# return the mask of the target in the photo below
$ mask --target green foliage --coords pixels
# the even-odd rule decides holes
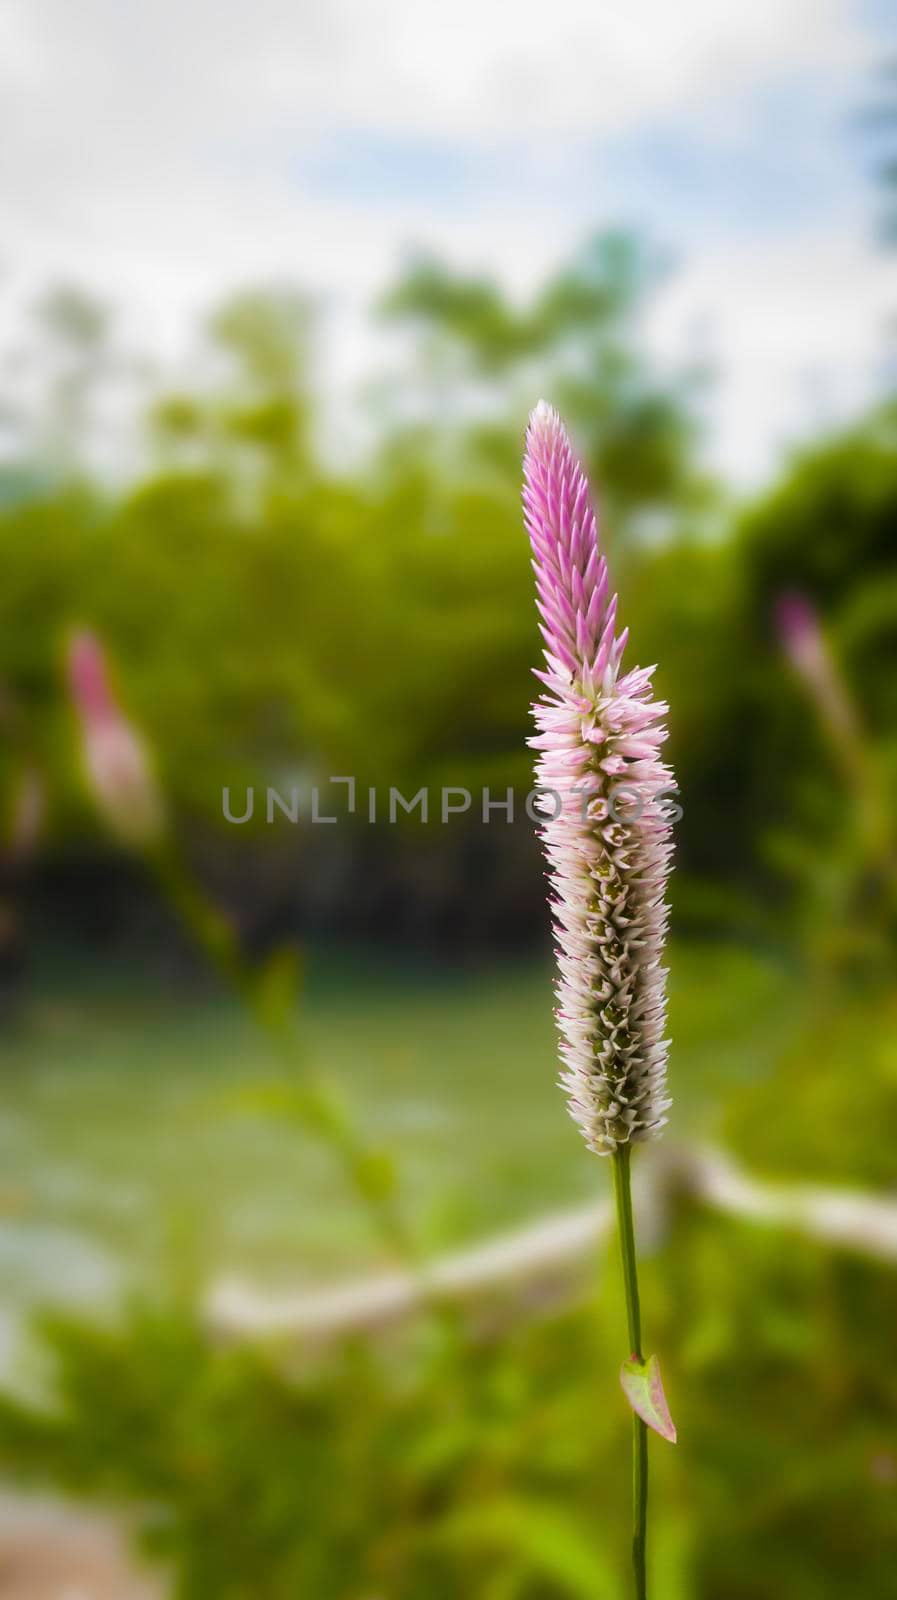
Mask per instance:
[[[385,296],[380,309],[387,318],[412,319],[463,351],[472,369],[495,373],[511,369],[523,359],[555,351],[569,340],[594,342],[596,337],[605,340],[610,332],[619,340],[621,324],[634,313],[643,298],[656,283],[659,267],[635,239],[620,233],[596,234],[574,260],[550,279],[527,308],[518,309],[509,304],[500,286],[492,279],[463,277],[452,272],[437,259],[423,258],[411,265],[404,278]]]
[[[872,1190],[887,1190],[893,1182],[893,1151],[897,1133],[897,1017],[894,994],[886,984],[866,982],[851,992],[824,977],[814,993],[806,1026],[766,1071],[731,1095],[725,1111],[724,1134],[728,1146],[743,1153],[754,1169],[761,1164],[777,1178],[801,1176],[813,1181],[860,1185]]]
[[[114,1328],[55,1318],[45,1331],[55,1373],[45,1401],[0,1401],[0,1462],[22,1481],[63,1484],[83,1495],[133,1508],[145,1546],[173,1565],[181,1600],[324,1595],[333,1600],[383,1593],[396,1600],[469,1595],[475,1600],[617,1599],[625,1586],[628,1412],[612,1380],[625,1324],[613,1269],[599,1303],[482,1338],[427,1325],[377,1349],[271,1353],[216,1347],[184,1307],[135,1308]],[[646,1313],[661,1348],[681,1433],[676,1449],[651,1444],[654,1509],[652,1593],[660,1600],[762,1600],[784,1592],[796,1600],[835,1600],[850,1592],[888,1600],[897,1550],[893,1512],[897,1395],[890,1349],[897,1281],[885,1270],[684,1208],[661,1254],[645,1264]]]
[[[97,627],[119,665],[123,697],[152,742],[175,812],[205,839],[221,826],[221,792],[228,786],[238,807],[246,785],[300,788],[307,819],[310,787],[339,772],[405,796],[446,783],[527,793],[530,672],[540,650],[519,510],[519,456],[526,408],[541,387],[564,407],[600,486],[603,536],[641,662],[659,661],[658,689],[672,706],[670,755],[684,799],[676,890],[683,919],[761,924],[771,905],[803,895],[836,831],[843,798],[803,690],[787,674],[770,620],[780,590],[801,587],[820,607],[873,732],[888,785],[897,775],[894,674],[888,670],[897,614],[890,543],[897,499],[897,449],[893,406],[803,456],[727,533],[695,459],[696,373],[662,380],[640,352],[639,315],[663,267],[636,239],[599,234],[522,304],[511,303],[496,283],[462,278],[435,262],[414,265],[386,300],[390,321],[412,335],[409,369],[398,376],[372,454],[338,475],[324,465],[314,436],[313,308],[285,287],[238,294],[208,322],[201,383],[157,400],[150,428],[159,464],[132,487],[90,489],[56,473],[0,511],[5,576],[0,605],[0,678],[47,776],[55,836],[65,847],[91,826],[73,763],[72,730],[60,696],[59,645],[73,622]],[[539,884],[518,829],[429,829],[402,818],[389,834],[358,824],[352,844],[358,926],[369,927],[379,908],[427,902],[434,925],[463,925],[471,884],[486,880],[494,917],[522,927],[539,916]],[[261,802],[253,825],[227,831],[227,860],[290,857],[298,894],[310,894],[317,868],[335,882],[345,867],[345,840],[266,826]],[[42,328],[57,344],[54,369],[74,360],[89,390],[92,360],[115,366],[108,320],[67,296]]]
[[[547,392],[561,407],[598,482],[612,522],[620,531],[648,511],[673,513],[685,506],[699,506],[709,490],[693,462],[696,433],[692,404],[703,374],[688,371],[665,384],[652,372],[639,347],[638,316],[663,275],[663,263],[630,234],[609,232],[597,234],[522,307],[511,305],[493,280],[460,276],[431,258],[415,262],[381,305],[386,318],[412,326],[418,337],[410,380],[423,410],[443,439],[465,412],[464,396],[471,386],[485,387],[493,413],[503,416],[509,394]],[[471,442],[483,446],[484,434],[474,428]],[[519,458],[508,462],[517,476]]]
[[[743,673],[738,688],[737,710],[740,745],[731,751],[731,777],[741,791],[734,822],[779,880],[797,885],[810,923],[834,932],[840,922],[849,938],[880,933],[882,921],[894,918],[882,905],[882,888],[864,881],[858,864],[861,802],[833,761],[816,706],[794,674],[785,671],[774,627],[775,606],[785,592],[797,590],[808,597],[818,612],[868,744],[865,755],[891,819],[897,814],[897,764],[893,737],[894,675],[885,669],[897,639],[893,568],[893,530],[897,516],[897,411],[892,403],[871,414],[863,424],[806,451],[770,493],[747,510],[738,526],[735,550]]]
[[[895,1560],[893,1435],[897,1397],[888,1350],[887,1324],[897,1307],[897,1287],[893,1273],[777,1236],[695,1218],[669,1261],[671,1296],[688,1311],[688,1328],[683,1328],[676,1377],[676,1410],[680,1425],[679,1464],[699,1513],[692,1591],[698,1597],[723,1595],[744,1600],[781,1594],[814,1600],[857,1592],[886,1597]]]
[[[834,613],[863,583],[893,574],[893,533],[897,488],[897,405],[891,403],[869,417],[861,425],[809,449],[797,458],[791,471],[743,517],[740,532],[748,600],[757,627],[770,628],[769,604],[783,588],[802,588],[826,614]]]
[[[214,1341],[186,1297],[133,1306],[105,1325],[69,1315],[44,1320],[40,1396],[0,1395],[0,1468],[15,1481],[56,1486],[132,1513],[143,1546],[174,1573],[179,1600],[286,1600],[292,1597],[507,1600],[619,1599],[627,1584],[629,1418],[615,1379],[627,1335],[615,1240],[609,1240],[597,1297],[564,1311],[530,1306],[523,1317],[498,1305],[466,1324],[430,1320],[367,1345],[232,1347]],[[897,1551],[895,1520],[897,1393],[891,1349],[897,1294],[894,1269],[701,1211],[683,1194],[641,1270],[645,1326],[660,1357],[680,1440],[674,1449],[652,1441],[651,1591],[656,1600],[836,1600],[853,1593],[889,1600]],[[825,989],[789,1027],[784,1049],[749,1030],[740,1008],[767,1014],[773,1003],[747,958],[692,954],[696,991],[688,1007],[674,990],[680,1094],[713,1092],[695,1057],[695,1028],[703,1028],[724,1097],[725,1135],[754,1170],[885,1188],[893,1167],[895,1083],[893,996],[888,985]],[[519,1076],[523,1055],[465,1051],[492,1062],[489,1090],[500,1097]],[[486,1104],[471,1122],[485,1127],[491,1147],[500,1124],[506,1161],[512,1129]],[[487,1036],[469,998],[466,1023],[481,1046]],[[292,1114],[261,1087],[257,1111]],[[808,1005],[797,971],[790,985],[790,1006]],[[520,1168],[532,1199],[533,1166],[524,1143]],[[535,1116],[544,1160],[547,1098]],[[419,1024],[409,992],[403,1018],[412,1033]],[[358,1032],[370,1040],[369,1014]]]
[[[11,1400],[0,1406],[0,1453],[5,1464],[37,1481],[46,1473],[79,1491],[135,1503],[151,1549],[176,1563],[179,1596],[192,1597],[349,1596],[382,1592],[394,1596],[453,1595],[582,1596],[613,1592],[605,1564],[588,1533],[587,1492],[612,1428],[606,1425],[568,1443],[563,1428],[572,1398],[565,1373],[582,1354],[583,1329],[573,1324],[552,1338],[519,1336],[508,1350],[475,1351],[448,1334],[429,1339],[411,1355],[336,1354],[293,1376],[255,1352],[216,1350],[184,1312],[136,1309],[121,1328],[99,1332],[65,1320],[49,1326],[58,1378],[53,1408],[42,1413]],[[566,1507],[563,1500],[581,1466],[587,1470]]]
[[[519,457],[525,412],[541,390],[564,408],[600,485],[604,534],[633,636],[671,706],[671,757],[682,788],[677,925],[742,926],[783,944],[785,894],[803,908],[804,958],[781,967],[719,947],[674,951],[672,996],[679,1127],[719,1130],[755,1171],[890,1186],[896,1124],[892,913],[854,845],[846,794],[804,690],[786,674],[770,618],[779,592],[799,587],[817,604],[867,727],[870,755],[889,795],[897,778],[893,529],[897,515],[897,416],[892,405],[805,454],[730,528],[695,458],[698,373],[659,375],[641,352],[637,320],[661,265],[632,238],[601,235],[523,303],[430,261],[412,266],[383,309],[410,338],[410,367],[381,390],[380,432],[371,456],[335,472],[316,438],[311,307],[287,289],[239,294],[209,322],[198,382],[154,398],[146,428],[149,464],[136,483],[94,482],[88,464],[97,387],[122,365],[104,309],[68,290],[45,303],[35,328],[44,399],[18,460],[0,480],[0,677],[7,781],[28,757],[47,775],[58,855],[79,850],[90,827],[60,688],[59,647],[73,622],[97,627],[118,664],[123,699],[150,739],[175,810],[214,862],[240,854],[234,830],[215,842],[222,786],[308,786],[338,772],[381,787],[530,787],[528,702],[538,645],[519,506]],[[625,1348],[615,1266],[598,1303],[475,1339],[440,1326],[372,1350],[263,1352],[216,1347],[184,1302],[133,1308],[113,1327],[56,1317],[45,1330],[56,1373],[43,1402],[0,1401],[0,1459],[6,1472],[133,1507],[150,1547],[173,1563],[182,1600],[545,1600],[619,1598],[626,1559],[628,1416],[613,1379]],[[645,1321],[663,1364],[681,1437],[676,1452],[654,1447],[653,1596],[662,1600],[825,1600],[855,1593],[887,1600],[897,1563],[893,1273],[696,1213],[683,1202],[660,1253],[646,1264]],[[15,1141],[7,1166],[51,1219],[157,1262],[163,1204],[184,1208],[225,1257],[244,1184],[265,1224],[240,1236],[258,1266],[357,1259],[360,1247],[306,1133],[348,1137],[340,1101],[284,1081],[217,997],[208,1016],[121,1012],[88,1025],[80,970],[77,991],[11,1041],[7,1101],[36,1138]],[[312,1045],[369,1114],[376,1144],[353,1154],[353,1180],[373,1206],[392,1201],[396,1169],[378,1143],[385,1129],[411,1176],[417,1238],[430,1245],[569,1198],[593,1178],[549,1103],[550,1011],[542,973],[427,997],[407,977],[399,1000],[379,976],[360,1003],[356,968],[321,1016],[308,1012]],[[294,830],[287,844],[247,828],[243,880],[279,906],[288,854],[313,916],[324,916],[318,859],[342,918],[392,932],[404,901],[469,942],[473,922],[544,925],[532,830],[435,829],[388,829]],[[274,1029],[290,1018],[300,972],[287,953],[257,962],[252,1000]],[[41,1194],[34,1161],[137,1180],[139,1216],[108,1206],[102,1182]]]

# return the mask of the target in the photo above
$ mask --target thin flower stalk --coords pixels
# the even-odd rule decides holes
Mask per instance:
[[[529,419],[524,466],[524,516],[531,543],[545,664],[536,674],[544,687],[534,711],[537,786],[543,792],[541,837],[547,861],[558,963],[557,1010],[563,1083],[572,1115],[592,1152],[612,1157],[631,1356],[620,1378],[633,1412],[633,1567],[638,1600],[646,1596],[647,1426],[675,1441],[655,1356],[643,1358],[630,1177],[631,1146],[659,1135],[668,1109],[665,969],[662,956],[669,915],[665,895],[672,854],[673,774],[660,758],[667,706],[651,697],[652,668],[622,671],[628,632],[617,628],[617,597],[612,594],[587,480],[556,410],[541,401]]]

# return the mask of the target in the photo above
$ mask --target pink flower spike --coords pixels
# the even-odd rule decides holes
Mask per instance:
[[[99,640],[89,632],[79,632],[70,641],[67,660],[67,673],[71,697],[81,725],[83,761],[86,778],[99,808],[113,832],[133,848],[145,848],[158,841],[164,829],[164,808],[144,743],[126,717],[112,689],[103,648]]]
[[[537,787],[548,797],[540,832],[548,864],[559,973],[556,1016],[561,1037],[562,1077],[572,1113],[592,1151],[609,1156],[621,1145],[657,1136],[666,1120],[666,971],[661,962],[668,915],[665,894],[672,853],[670,817],[665,799],[676,790],[672,773],[659,759],[666,706],[651,700],[651,668],[619,675],[628,631],[616,632],[617,600],[611,596],[586,478],[556,411],[542,401],[532,414],[526,438],[524,508],[542,614],[547,670],[536,673],[545,690],[534,707]]]

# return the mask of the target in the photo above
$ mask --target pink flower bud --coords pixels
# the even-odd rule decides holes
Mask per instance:
[[[809,690],[830,733],[838,741],[852,743],[858,738],[857,719],[845,686],[820,624],[817,613],[808,599],[800,593],[788,593],[779,598],[775,614],[782,645],[793,666]]]
[[[98,807],[113,831],[126,843],[137,848],[149,846],[161,835],[164,827],[164,808],[144,743],[126,717],[113,692],[102,645],[90,632],[80,632],[72,639],[68,654],[68,678],[71,696],[81,724],[85,773]]]

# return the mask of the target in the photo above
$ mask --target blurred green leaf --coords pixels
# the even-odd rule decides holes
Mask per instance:
[[[359,1190],[369,1199],[378,1202],[390,1199],[394,1196],[397,1186],[397,1174],[395,1161],[387,1152],[380,1150],[368,1150],[359,1155],[353,1163],[353,1170]]]
[[[520,1566],[523,1572],[548,1581],[563,1594],[586,1600],[616,1600],[617,1588],[614,1570],[584,1531],[577,1519],[555,1505],[529,1498],[494,1500],[479,1508],[474,1508],[453,1519],[443,1535],[465,1546],[495,1550]]]
[[[302,956],[299,947],[294,945],[283,945],[270,954],[262,966],[254,969],[251,975],[251,990],[254,1007],[262,1024],[278,1031],[294,1016],[297,1004],[302,967]]]

